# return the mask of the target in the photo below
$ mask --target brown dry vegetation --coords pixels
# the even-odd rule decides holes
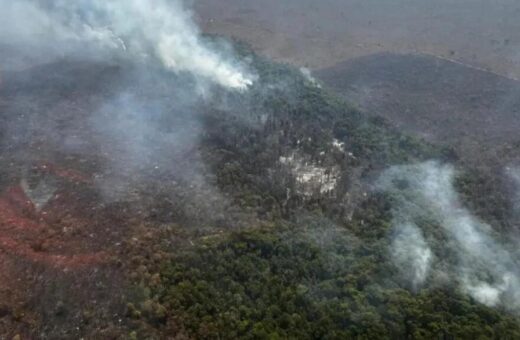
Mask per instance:
[[[375,0],[327,0],[323,1],[303,0],[298,1],[282,0],[250,1],[228,0],[219,1],[203,0],[195,2],[196,12],[204,31],[235,37],[249,43],[259,52],[280,61],[284,61],[316,69],[333,66],[337,63],[380,52],[411,53],[419,52],[447,57],[492,70],[505,75],[520,76],[520,32],[518,18],[520,11],[519,3],[511,0],[489,1],[485,0],[427,1],[399,0],[395,1]]]

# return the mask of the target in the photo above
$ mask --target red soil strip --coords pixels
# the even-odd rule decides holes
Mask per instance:
[[[5,237],[0,237],[0,249],[8,255],[14,255],[32,261],[30,262],[44,264],[54,268],[65,269],[80,269],[82,268],[100,264],[107,260],[107,254],[103,252],[99,252],[90,254],[84,254],[68,256],[63,255],[47,254],[35,251],[31,246],[14,240],[13,238]]]
[[[58,177],[66,179],[74,183],[78,183],[91,184],[93,180],[88,176],[78,171],[70,169],[63,168],[48,162],[41,162],[37,167],[41,170],[50,174],[52,174]]]
[[[32,213],[36,216],[36,211],[33,204],[20,187],[10,187],[0,198],[0,231],[3,235],[7,230],[31,230],[34,232],[42,230],[43,226],[39,223],[23,215]]]
[[[44,243],[48,245],[52,243],[53,248],[67,249],[69,253],[77,249],[85,248],[85,241],[82,236],[56,236],[50,237],[44,232],[53,229],[46,221],[49,214],[53,214],[52,210],[59,209],[53,213],[59,214],[66,210],[66,206],[52,204],[59,200],[58,195],[51,200],[48,205],[52,211],[39,212],[20,186],[11,186],[0,197],[0,254],[19,257],[35,263],[41,263],[56,268],[76,269],[103,263],[109,258],[106,253],[102,251],[80,254],[68,255],[46,252],[37,246]],[[66,169],[47,163],[42,163],[37,167],[40,170],[75,183],[89,184],[91,179],[78,171]],[[74,224],[78,226],[86,224],[74,218]],[[66,205],[68,202],[60,202]],[[61,225],[57,225],[59,230]]]

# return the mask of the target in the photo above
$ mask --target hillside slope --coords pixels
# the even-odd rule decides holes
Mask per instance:
[[[485,305],[462,289],[458,279],[448,280],[436,271],[420,287],[411,285],[391,257],[395,228],[395,204],[400,198],[378,187],[377,182],[389,167],[428,161],[457,162],[455,153],[396,130],[382,118],[368,116],[312,83],[297,69],[269,62],[241,49],[259,75],[249,92],[229,92],[219,88],[201,88],[196,80],[185,74],[166,74],[151,65],[116,61],[112,64],[72,61],[62,61],[4,75],[0,92],[2,198],[0,202],[0,273],[11,279],[0,282],[0,334],[47,338],[229,338],[474,338],[514,338],[520,336],[519,320],[508,307]],[[481,212],[496,230],[510,227],[504,217],[509,211],[492,200],[483,203],[476,200],[469,170],[461,166],[456,189],[462,192],[461,203]],[[458,261],[439,225],[443,223],[425,215],[419,224],[433,245],[432,249],[447,277],[457,271]],[[395,179],[398,194],[415,182]],[[494,284],[493,271],[486,280]]]
[[[520,83],[491,73],[430,56],[420,55],[402,55],[383,53],[352,60],[327,69],[321,70],[317,74],[323,82],[345,97],[359,105],[363,109],[387,118],[398,127],[410,132],[419,134],[428,140],[439,143],[445,143],[455,148],[464,159],[475,164],[484,161],[497,162],[503,166],[518,160],[514,149],[518,142],[520,107]]]

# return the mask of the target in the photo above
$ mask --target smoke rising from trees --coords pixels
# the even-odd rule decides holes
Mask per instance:
[[[476,300],[488,306],[504,305],[512,309],[520,308],[520,278],[516,264],[515,254],[497,239],[492,227],[475,216],[464,206],[454,186],[456,172],[453,167],[433,161],[420,164],[391,167],[385,172],[378,183],[379,188],[390,193],[395,198],[394,211],[394,220],[415,222],[431,235],[435,234],[434,228],[440,228],[445,241],[440,241],[430,237],[427,244],[422,237],[419,229],[414,229],[409,224],[393,223],[398,235],[392,245],[392,250],[397,266],[408,272],[413,284],[417,284],[419,279],[428,275],[424,260],[429,258],[430,248],[441,252],[445,248],[456,255],[456,260],[451,265],[451,280],[460,284],[461,288]],[[437,255],[438,261],[443,262],[449,260]],[[434,269],[430,267],[429,271],[430,275]]]
[[[396,234],[392,244],[392,257],[396,264],[402,269],[402,273],[412,284],[414,290],[417,290],[425,281],[427,277],[432,259],[432,253],[430,248],[426,242],[420,229],[414,223],[405,223],[396,227]]]
[[[30,0],[12,1],[0,0],[0,9],[3,19],[0,41],[5,44],[29,50],[28,54],[44,54],[56,56],[70,55],[109,58],[127,56],[141,60],[157,60],[168,70],[175,72],[187,72],[202,80],[208,80],[230,89],[244,90],[253,83],[253,77],[232,56],[231,48],[221,42],[217,51],[204,42],[198,29],[193,22],[190,12],[185,9],[181,1],[148,0],[74,1],[44,1]]]

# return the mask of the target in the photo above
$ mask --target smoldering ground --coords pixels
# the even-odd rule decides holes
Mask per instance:
[[[241,210],[230,206],[226,195],[216,188],[215,169],[210,169],[201,152],[201,138],[211,120],[235,119],[239,126],[261,126],[272,112],[272,105],[264,105],[279,97],[291,103],[297,100],[295,94],[304,82],[315,83],[296,70],[260,77],[254,69],[260,61],[246,52],[235,53],[231,45],[216,37],[202,37],[191,21],[189,13],[177,2],[156,1],[145,4],[140,1],[124,2],[39,2],[23,1],[16,5],[4,1],[2,5],[14,19],[5,26],[13,32],[2,36],[2,42],[42,53],[41,65],[21,71],[4,72],[4,92],[9,100],[3,115],[5,123],[4,146],[24,164],[38,158],[57,159],[64,155],[90,165],[94,180],[104,202],[146,202],[153,197],[161,197],[163,209],[147,206],[137,207],[168,222],[171,214],[181,214],[182,221],[202,225],[206,223],[200,219],[222,220],[226,209]],[[29,12],[38,19],[17,35],[15,22],[20,24]],[[160,36],[179,44],[172,47],[171,55],[166,56]],[[184,58],[199,54],[202,58]],[[216,65],[215,73],[207,66]],[[169,13],[168,19],[158,12]],[[125,7],[122,15],[118,6]]]
[[[0,55],[13,55],[14,62],[2,63],[0,71],[0,147],[2,200],[15,188],[25,200],[21,205],[35,206],[30,212],[14,210],[13,215],[23,222],[29,220],[45,231],[23,230],[23,236],[8,234],[13,220],[6,221],[12,201],[2,207],[2,240],[10,240],[14,248],[2,248],[1,255],[21,262],[19,272],[0,266],[9,279],[33,283],[31,290],[1,282],[0,293],[10,288],[14,297],[32,303],[39,320],[23,327],[40,336],[54,338],[80,336],[78,312],[87,309],[97,310],[99,317],[91,328],[102,328],[120,318],[119,293],[123,286],[123,274],[120,267],[111,266],[105,254],[117,254],[139,225],[151,221],[155,224],[179,222],[189,227],[215,226],[229,206],[227,198],[217,189],[200,152],[201,131],[215,92],[238,96],[245,94],[251,85],[246,62],[241,63],[229,43],[215,37],[202,37],[180,2],[151,1],[117,2],[74,1],[22,1],[12,2],[0,0],[0,10],[4,19],[0,33]],[[75,263],[83,261],[83,255],[100,259],[77,269]],[[8,321],[8,335],[19,323]],[[63,316],[59,323],[53,313],[58,309]],[[2,319],[0,333],[4,334],[6,320]],[[1,301],[10,307],[15,303],[8,299]],[[39,170],[55,167],[54,173]]]
[[[33,66],[11,70],[6,63],[2,71],[2,95],[6,104],[2,109],[2,148],[5,159],[14,159],[15,168],[23,183],[25,170],[35,161],[68,158],[87,165],[104,203],[146,201],[143,197],[160,196],[166,201],[184,201],[183,206],[164,210],[179,211],[183,218],[197,224],[206,216],[213,221],[220,219],[227,201],[213,185],[199,150],[199,141],[205,113],[229,93],[245,93],[255,78],[246,61],[236,55],[230,43],[215,37],[202,37],[182,1],[24,1],[0,1],[0,10],[5,18],[0,35],[1,48],[8,50],[19,59],[27,59]],[[183,200],[176,200],[170,195],[183,195]],[[156,209],[150,209],[150,214],[156,214]]]

